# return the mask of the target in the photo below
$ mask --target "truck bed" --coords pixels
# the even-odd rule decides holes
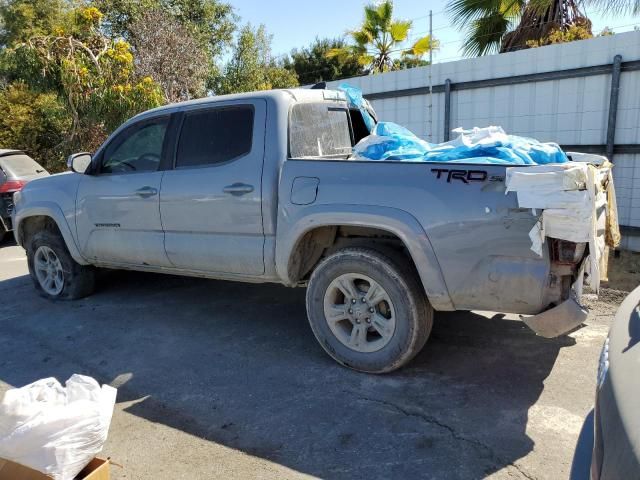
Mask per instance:
[[[424,282],[429,275],[441,275],[454,308],[458,310],[475,309],[535,315],[549,306],[548,289],[551,267],[547,248],[541,257],[532,251],[528,233],[537,220],[530,209],[518,208],[516,193],[505,194],[505,166],[455,163],[290,159],[284,163],[279,186],[280,209],[278,219],[278,230],[313,211],[319,211],[330,205],[333,212],[351,211],[355,204],[361,211],[380,212],[398,211],[411,216],[421,227],[425,240],[433,249],[440,272],[420,271],[425,266],[417,265]]]

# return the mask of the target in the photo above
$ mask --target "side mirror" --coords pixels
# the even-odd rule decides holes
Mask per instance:
[[[77,173],[84,174],[91,163],[92,159],[91,154],[86,152],[83,152],[70,155],[67,161],[67,165],[73,172]]]

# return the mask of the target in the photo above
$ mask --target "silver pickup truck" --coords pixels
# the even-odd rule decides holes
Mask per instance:
[[[518,208],[515,193],[505,194],[505,166],[492,165],[352,160],[352,146],[370,133],[360,110],[350,107],[341,91],[294,89],[215,97],[166,106],[140,114],[122,125],[93,156],[85,153],[70,156],[70,172],[32,181],[15,196],[14,222],[16,239],[27,251],[29,269],[36,288],[50,299],[77,299],[93,292],[95,267],[139,270],[249,282],[277,282],[291,287],[307,286],[306,306],[311,327],[321,346],[339,363],[360,371],[382,373],[401,367],[422,349],[431,331],[434,311],[478,309],[533,315],[565,302],[585,251],[584,245],[554,240],[546,244],[542,258],[532,251],[528,233],[537,220],[530,209]]]

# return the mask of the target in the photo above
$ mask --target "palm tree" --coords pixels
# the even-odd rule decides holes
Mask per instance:
[[[412,21],[393,20],[393,0],[386,0],[376,4],[370,4],[364,7],[365,17],[363,22],[357,30],[348,32],[354,44],[332,49],[327,52],[327,58],[356,58],[359,64],[370,73],[378,73],[401,68],[402,65],[417,64],[419,59],[431,50],[437,48],[437,41],[429,36],[421,37],[410,48],[401,48],[402,44],[407,41]],[[398,61],[398,57],[404,57],[407,61],[403,62]]]
[[[602,9],[606,9],[609,14],[619,14],[617,15],[628,14],[635,16],[640,15],[640,0],[588,0],[589,4]]]
[[[461,28],[467,28],[467,37],[462,47],[464,53],[468,55],[482,55],[494,52],[504,52],[527,48],[527,42],[539,41],[555,30],[565,30],[574,25],[578,25],[584,28],[591,34],[591,23],[580,9],[580,0],[450,0],[446,8],[453,17],[453,23]],[[592,1],[634,2],[638,3],[640,0],[594,0]]]

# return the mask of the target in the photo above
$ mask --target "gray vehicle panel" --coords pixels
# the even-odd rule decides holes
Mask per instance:
[[[284,90],[208,98],[160,108],[138,115],[119,128],[110,138],[138,121],[200,108],[237,102],[251,102],[265,107],[263,167],[257,155],[250,165],[241,165],[247,172],[233,171],[223,178],[208,180],[203,172],[210,169],[192,169],[190,174],[174,170],[166,162],[139,186],[157,185],[167,204],[133,202],[130,197],[137,185],[125,185],[96,190],[89,185],[97,180],[94,175],[69,175],[68,185],[42,183],[46,192],[34,194],[36,189],[26,185],[24,200],[17,208],[16,221],[26,218],[31,202],[44,198],[57,204],[77,242],[91,257],[92,263],[117,267],[248,281],[277,281],[290,285],[296,284],[287,274],[289,258],[302,234],[317,225],[355,225],[376,227],[393,233],[402,240],[413,258],[428,296],[436,309],[482,309],[529,314],[537,313],[546,308],[545,295],[549,280],[549,257],[538,258],[530,249],[528,234],[536,219],[530,212],[518,209],[515,194],[504,195],[505,166],[396,162],[377,162],[310,160],[288,160],[289,110],[295,102],[330,102],[346,109],[345,101],[319,90]],[[243,173],[250,175],[256,191],[240,208],[252,210],[243,213],[216,192]],[[103,232],[104,240],[92,255],[87,243],[96,224],[117,223],[129,232],[116,238]],[[222,241],[215,245],[206,240],[212,232],[213,219],[203,217],[206,203],[211,206],[211,215],[216,215],[215,203],[221,203]],[[484,179],[466,182],[437,175],[437,168],[483,171]],[[290,198],[295,178],[318,178],[317,197],[305,190],[295,202]],[[194,253],[188,262],[176,266],[168,260],[178,249]],[[130,252],[111,252],[111,257],[98,258],[97,252],[111,248],[107,244],[117,243]],[[196,233],[192,242],[171,239],[177,231]],[[236,233],[247,234],[250,242],[237,241]],[[162,212],[166,219],[177,221],[163,226]],[[173,186],[166,178],[181,177]],[[74,258],[84,263],[82,256],[74,250]],[[75,192],[79,183],[81,188],[76,203]],[[200,199],[219,199],[199,204]],[[129,175],[127,182],[133,182],[136,175]],[[93,157],[99,159],[104,146]],[[63,187],[66,195],[57,194]],[[229,265],[220,267],[228,259]]]
[[[250,275],[263,275],[265,271],[263,250],[264,240],[261,203],[262,195],[261,181],[263,164],[266,114],[266,101],[261,99],[248,99],[215,103],[215,107],[243,106],[248,105],[253,106],[253,139],[250,153],[224,163],[174,169],[165,172],[160,193],[160,213],[165,234],[164,242],[168,257],[172,265],[178,268]],[[189,112],[211,111],[212,105],[206,104],[188,108]],[[229,188],[246,188],[246,192],[228,193]]]
[[[13,214],[14,235],[18,244],[24,246],[24,239],[22,235],[21,223],[26,219],[36,216],[46,216],[52,218],[56,223],[74,260],[79,263],[85,265],[89,263],[81,254],[77,243],[75,199],[79,183],[83,176],[76,174],[72,174],[67,172],[36,179],[30,182],[18,193],[14,195],[15,207]]]
[[[162,164],[170,122],[169,115],[158,115],[156,121],[129,122],[108,139],[93,159],[89,174],[81,176],[76,197],[76,228],[78,243],[83,256],[93,263],[123,265],[152,265],[160,267],[171,267],[164,248],[164,234],[160,217],[159,194],[163,175]]]
[[[494,309],[499,306],[501,311],[526,314],[538,313],[544,306],[544,292],[549,272],[549,261],[546,257],[541,258],[531,251],[528,233],[537,219],[530,211],[517,208],[517,199],[514,193],[505,195],[503,181],[506,167],[493,165],[450,165],[434,163],[289,160],[284,166],[280,189],[281,221],[302,216],[307,207],[293,204],[289,197],[294,179],[300,177],[315,177],[319,179],[317,198],[314,204],[329,206],[356,205],[367,206],[367,212],[374,213],[380,208],[391,208],[406,212],[419,222],[435,252],[452,302],[456,309]],[[486,172],[486,180],[466,182],[440,178],[431,170],[443,168],[462,170],[470,169]],[[426,278],[434,273],[422,271],[432,267],[417,262],[418,271]]]
[[[416,219],[403,210],[373,205],[339,204],[316,204],[302,207],[283,200],[280,207],[278,240],[276,244],[276,266],[279,276],[286,284],[294,285],[295,281],[288,276],[288,268],[292,252],[301,238],[312,229],[325,226],[353,226],[379,228],[393,234],[402,240],[416,264],[427,295],[434,308],[441,310],[454,310],[453,305],[433,249],[424,231]],[[283,180],[284,185],[288,184],[286,176]]]
[[[76,223],[80,249],[84,257],[93,262],[117,264],[171,266],[164,249],[164,234],[160,218],[158,194],[146,197],[135,194],[146,187],[159,193],[164,172],[150,172],[100,175],[82,175],[77,195]]]

